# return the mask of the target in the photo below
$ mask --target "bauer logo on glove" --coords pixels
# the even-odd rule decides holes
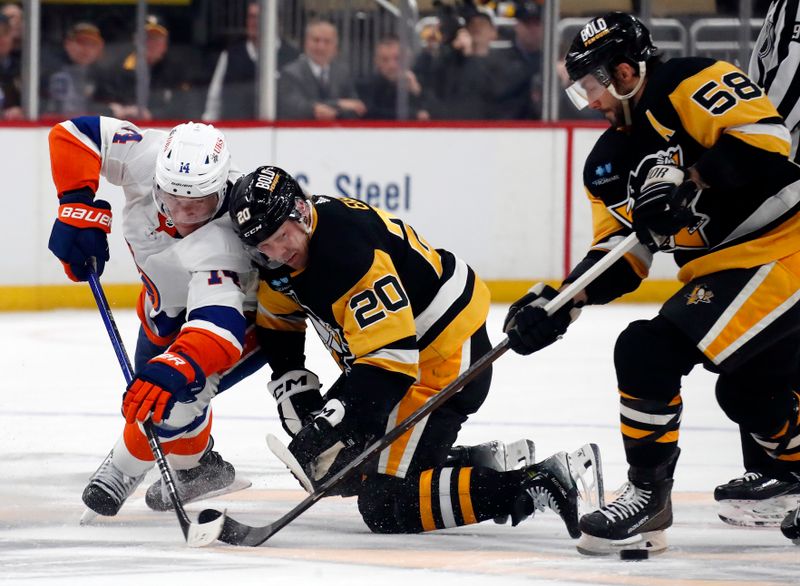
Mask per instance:
[[[153,422],[157,424],[169,417],[172,408],[176,402],[186,403],[195,400],[195,396],[203,390],[206,380],[204,374],[195,361],[185,354],[174,352],[166,352],[150,360],[136,375],[124,394],[122,411],[127,423],[143,422],[152,417]]]

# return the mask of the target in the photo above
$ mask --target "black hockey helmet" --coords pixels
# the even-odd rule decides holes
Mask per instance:
[[[650,32],[641,21],[632,15],[620,12],[612,12],[590,20],[576,35],[565,57],[565,64],[570,80],[578,82],[590,74],[605,88],[611,87],[613,67],[619,63],[626,62],[638,67],[642,78],[645,72],[643,65],[647,60],[658,54],[658,49],[654,46]],[[576,96],[574,92],[581,89],[571,86],[567,93],[579,109],[586,105],[581,103],[581,92]],[[622,98],[626,96],[616,96]]]
[[[254,171],[239,178],[232,189],[229,204],[229,211],[235,230],[242,241],[251,246],[256,246],[274,234],[287,219],[299,219],[300,215],[296,208],[296,198],[305,199],[304,193],[295,179],[282,168],[267,165],[259,167]]]

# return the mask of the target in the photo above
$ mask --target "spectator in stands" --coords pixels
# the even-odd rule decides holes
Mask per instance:
[[[202,120],[209,121],[224,119],[253,119],[257,117],[256,102],[256,69],[259,46],[259,26],[260,6],[258,0],[253,0],[248,4],[246,22],[246,38],[236,42],[220,54],[208,91]],[[277,65],[279,70],[297,58],[301,54],[288,42],[279,38],[278,43]]]
[[[304,38],[304,53],[294,61],[282,69],[278,85],[278,116],[284,119],[305,119],[328,120],[362,118],[366,112],[366,106],[357,96],[354,83],[349,72],[344,64],[336,59],[338,51],[338,34],[334,25],[328,21],[314,20],[306,26]]]
[[[21,73],[19,57],[13,50],[13,33],[11,23],[6,16],[0,13],[0,108],[1,118],[7,120],[15,120],[23,118],[23,112],[21,106]]]
[[[149,15],[145,22],[145,58],[147,66],[147,77],[149,81],[146,93],[146,106],[142,111],[136,102],[137,64],[137,54],[134,48],[106,77],[105,83],[98,89],[97,98],[107,102],[114,116],[121,119],[166,119],[191,118],[201,115],[200,92],[195,92],[189,77],[189,67],[184,63],[172,58],[169,51],[169,31],[161,20],[155,15]]]
[[[493,19],[490,13],[479,10],[470,15],[466,22],[466,28],[472,38],[473,44],[473,54],[478,57],[488,57],[491,51],[491,45],[498,37],[498,32]]]
[[[515,35],[513,47],[499,50],[495,53],[494,65],[491,69],[493,78],[494,100],[494,117],[501,119],[541,119],[542,111],[542,49],[543,45],[542,6],[533,0],[525,0],[519,3],[516,13]]]
[[[460,19],[458,27],[449,22],[442,30],[442,43],[437,55],[433,57],[428,68],[416,70],[421,74],[420,81],[424,89],[424,99],[429,108],[431,117],[435,119],[485,119],[490,117],[491,111],[492,90],[487,58],[476,56],[473,38]]]
[[[13,51],[19,59],[21,53],[22,40],[24,31],[24,14],[21,6],[16,3],[5,3],[0,8],[0,14],[6,17],[9,22],[11,30],[13,47]]]
[[[411,70],[401,71],[401,54],[402,48],[398,38],[394,36],[388,36],[380,40],[375,47],[374,58],[375,73],[357,83],[357,90],[367,109],[365,118],[386,120],[397,119],[398,82],[403,75],[407,85],[409,104],[409,115],[410,119],[425,120],[431,118],[422,105],[422,88],[415,75]]]
[[[420,83],[423,87],[432,80],[434,63],[440,53],[441,47],[441,33],[439,29],[438,23],[431,23],[425,25],[419,32],[420,51],[415,58],[412,70]]]
[[[72,26],[66,34],[61,52],[48,64],[43,64],[44,82],[42,90],[43,105],[42,112],[70,116],[89,114],[109,114],[108,108],[96,99],[95,95],[99,84],[103,83],[104,73],[99,63],[104,50],[104,40],[98,27],[89,22],[81,22]]]

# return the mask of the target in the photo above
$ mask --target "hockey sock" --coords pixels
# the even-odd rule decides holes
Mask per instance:
[[[620,425],[628,463],[632,466],[643,468],[654,467],[672,457],[677,447],[682,409],[681,395],[677,394],[668,402],[639,399],[620,390]]]
[[[421,474],[419,484],[420,506],[420,517],[423,531],[473,524],[509,513],[518,492],[520,480],[519,473],[509,473],[499,472],[483,467],[458,467],[427,470]]]
[[[779,431],[774,434],[768,435],[752,433],[752,437],[761,445],[770,456],[780,461],[789,462],[800,462],[800,396],[797,392],[793,392],[790,413]]]

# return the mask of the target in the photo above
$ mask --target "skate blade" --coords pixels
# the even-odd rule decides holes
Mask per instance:
[[[98,513],[88,508],[86,508],[82,514],[79,520],[79,525],[82,526],[91,525],[96,518],[98,517]]]
[[[509,443],[505,445],[505,452],[503,456],[504,460],[504,471],[517,470],[524,468],[531,465],[535,462],[535,446],[533,441],[526,439],[521,439]]]
[[[237,492],[249,488],[253,483],[248,479],[236,476],[233,482],[229,485],[220,489],[203,494],[183,502],[187,503],[186,504],[200,501],[215,497]]]
[[[604,487],[600,451],[596,444],[590,443],[584,445],[577,450],[566,455],[570,473],[574,480],[579,492],[580,498],[581,513],[586,514],[603,507],[605,503]]]
[[[800,504],[795,496],[787,496],[761,500],[732,500],[718,501],[718,517],[727,524],[740,527],[776,527],[780,525],[784,517]]]
[[[252,486],[252,482],[248,479],[236,476],[233,482],[229,485],[220,489],[201,494],[191,499],[181,500],[182,504],[184,505],[201,501],[211,498],[225,495],[243,490]],[[150,509],[158,512],[169,511],[173,510],[172,504],[169,500],[163,509]]]
[[[646,550],[651,555],[659,554],[667,550],[667,543],[665,530],[641,533],[622,540],[613,540],[600,538],[583,533],[576,546],[577,552],[589,556],[601,556],[618,555],[620,551],[637,549]]]

